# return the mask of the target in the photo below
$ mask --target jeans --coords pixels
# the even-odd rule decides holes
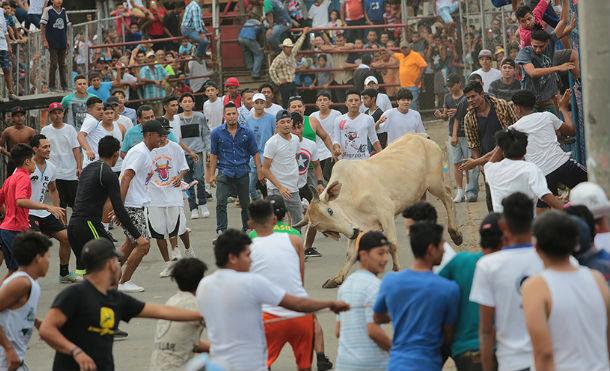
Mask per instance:
[[[238,195],[241,209],[242,228],[243,232],[247,230],[248,211],[247,210],[250,202],[248,189],[249,185],[249,176],[246,174],[240,177],[228,177],[219,173],[217,177],[217,185],[216,194],[217,202],[216,211],[217,225],[216,230],[222,232],[226,231],[228,223],[227,212],[227,199],[232,190],[236,190]]]
[[[209,41],[207,37],[201,37],[200,33],[193,29],[185,28],[181,28],[182,35],[193,41],[197,43],[196,54],[197,57],[203,57],[206,53],[207,48],[209,44]]]
[[[267,38],[267,42],[275,49],[281,50],[281,48],[280,44],[281,44],[283,40],[282,38],[286,32],[288,32],[290,28],[290,25],[286,24],[274,24],[272,30],[271,36]]]
[[[6,230],[0,230],[0,243],[4,257],[5,264],[10,271],[16,271],[19,267],[19,266],[13,254],[13,242],[16,236],[21,232]]]
[[[295,224],[301,221],[303,217],[303,212],[300,195],[298,191],[290,194],[290,199],[284,199],[288,212],[291,218],[291,224]],[[269,189],[269,195],[280,195],[279,189]]]
[[[42,14],[29,14],[27,15],[26,28],[29,28],[29,25],[32,24],[37,28],[40,29],[40,22]]]
[[[257,185],[258,179],[257,174],[255,171],[249,173],[249,193],[252,200],[256,200],[261,198],[262,197],[261,193],[258,188]]]
[[[410,106],[410,110],[411,109],[415,111],[418,111],[419,106],[419,102],[420,88],[416,87],[407,87],[408,90],[412,92],[413,98]]]
[[[66,60],[66,55],[67,49],[55,49],[49,48],[50,59],[49,74],[49,83],[48,85],[49,89],[59,88],[56,84],[56,70],[59,69],[60,83],[60,87],[67,90]]]
[[[188,191],[188,201],[190,210],[197,209],[198,205],[207,205],[207,199],[205,193],[204,166],[204,157],[202,152],[196,154],[199,156],[199,161],[194,162],[190,156],[187,156],[187,163],[189,167],[189,170],[185,176],[185,181],[190,184],[193,180],[197,180],[198,182],[197,186],[191,187]]]
[[[442,18],[443,22],[447,24],[454,23],[454,21],[452,18],[451,14],[457,10],[458,10],[459,6],[459,1],[448,6],[441,7],[438,12],[438,15]]]
[[[256,77],[260,76],[261,69],[264,58],[264,53],[262,48],[259,43],[255,40],[247,39],[243,38],[239,38],[238,41],[243,51],[245,63],[247,67],[251,72],[252,76]]]
[[[465,194],[467,198],[477,198],[479,191],[479,182],[478,182],[480,170],[478,166],[468,171],[468,182],[466,187]]]
[[[282,107],[288,107],[289,105],[289,98],[292,96],[296,96],[297,94],[297,90],[295,85],[292,81],[287,83],[281,84],[279,87],[279,91],[281,96],[282,102]]]
[[[357,29],[355,30],[348,30],[345,32],[347,41],[351,43],[352,43],[357,39],[364,39],[364,29]],[[346,22],[347,26],[359,26],[366,25],[366,20],[363,16],[363,18],[359,20],[347,20]]]

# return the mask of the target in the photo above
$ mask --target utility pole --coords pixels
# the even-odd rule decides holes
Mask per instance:
[[[590,180],[600,185],[606,192],[610,193],[610,74],[608,68],[610,64],[610,45],[608,38],[610,31],[610,1],[578,1],[580,39],[581,75],[584,90],[583,95],[584,115],[587,152],[587,167]]]

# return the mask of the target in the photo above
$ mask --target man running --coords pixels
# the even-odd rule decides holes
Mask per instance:
[[[33,159],[35,164],[35,170],[30,176],[32,191],[31,200],[35,202],[44,203],[45,194],[48,192],[54,206],[59,207],[60,203],[59,194],[56,185],[56,178],[57,170],[55,165],[48,160],[50,156],[51,149],[50,144],[46,137],[41,134],[37,134],[32,139],[30,144],[35,154]],[[73,272],[69,272],[70,248],[66,227],[63,222],[48,211],[32,209],[29,212],[29,220],[32,230],[38,231],[50,238],[55,238],[59,243],[59,256],[60,264],[59,283],[71,283],[76,282],[77,278]]]
[[[334,132],[335,119],[341,116],[341,112],[331,109],[332,100],[331,99],[331,94],[327,91],[321,91],[317,94],[316,105],[319,111],[313,112],[309,117],[317,120],[325,131],[330,135]],[[318,150],[318,155],[322,169],[324,178],[326,180],[330,179],[333,164],[332,153],[327,147],[322,139],[316,135],[315,140]]]
[[[396,95],[398,103],[398,107],[386,111],[376,123],[376,130],[380,133],[387,133],[387,143],[390,144],[399,139],[404,135],[408,133],[416,133],[427,134],[419,112],[409,108],[413,99],[411,91],[407,88],[401,88]]]

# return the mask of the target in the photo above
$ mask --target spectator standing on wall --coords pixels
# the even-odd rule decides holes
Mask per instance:
[[[279,0],[252,0],[251,3],[256,4],[263,4],[263,7],[265,18],[268,24],[267,41],[272,48],[276,50],[282,49],[281,42],[283,36],[289,31],[292,21],[285,5]]]
[[[48,85],[49,89],[59,91],[61,86],[61,91],[66,91],[68,86],[67,84],[66,55],[69,44],[67,38],[67,25],[70,24],[65,8],[62,8],[63,0],[53,0],[52,5],[44,9],[40,23],[41,27],[41,36],[44,47],[48,49],[50,54],[49,77]],[[59,67],[60,87],[56,85],[56,71]]]
[[[294,45],[290,39],[285,39],[282,44],[282,51],[273,61],[269,69],[269,74],[273,83],[277,85],[279,88],[282,99],[282,107],[287,107],[289,98],[296,95],[297,91],[294,82],[296,67],[296,61],[295,56],[299,51],[306,37],[311,28],[305,27],[301,36]]]
[[[246,66],[254,79],[260,79],[260,73],[264,57],[264,53],[258,39],[262,30],[262,23],[254,17],[252,17],[245,22],[240,31],[238,38],[238,42],[242,49]]]
[[[363,4],[363,0],[341,0],[341,7],[340,9],[341,19],[345,21],[348,26],[361,26],[366,24],[366,20],[364,8]],[[358,29],[356,30],[350,30],[346,31],[346,37],[349,42],[353,42],[357,39],[363,39],[363,29]]]
[[[13,86],[12,76],[11,59],[12,52],[8,45],[7,40],[9,36],[7,27],[4,15],[4,10],[0,8],[0,67],[3,73],[9,99],[14,100],[18,100],[18,98],[15,94]]]
[[[195,56],[202,57],[206,54],[206,50],[209,44],[209,42],[202,17],[202,10],[200,4],[201,0],[190,0],[189,4],[186,6],[183,17],[181,27],[181,31],[182,35],[195,42],[197,45]]]
[[[329,8],[331,1],[329,0],[316,0],[309,9],[309,16],[312,22],[312,27],[322,27],[326,26],[329,22]]]
[[[48,2],[45,0],[29,0],[29,8],[27,14],[27,19],[25,22],[26,29],[29,29],[31,23],[37,28],[40,29],[40,23],[45,5]]]

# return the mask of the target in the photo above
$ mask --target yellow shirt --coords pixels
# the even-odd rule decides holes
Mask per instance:
[[[417,87],[421,86],[421,81],[416,84],[416,82],[419,78],[421,73],[421,69],[427,67],[427,63],[421,55],[415,51],[411,51],[406,57],[401,53],[395,53],[394,56],[399,62],[399,71],[400,87]]]

